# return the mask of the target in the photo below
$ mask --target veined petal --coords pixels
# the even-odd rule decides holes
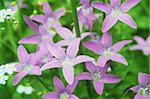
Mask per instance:
[[[108,74],[103,74],[101,80],[101,82],[108,83],[116,83],[120,82],[121,79],[118,77],[114,75]]]
[[[44,99],[59,99],[59,94],[56,92],[50,92],[45,94],[44,94],[43,98],[44,96]]]
[[[121,41],[117,43],[112,46],[112,50],[115,52],[119,52],[123,47],[132,42],[132,40],[125,40]]]
[[[33,34],[29,36],[22,39],[17,43],[21,44],[36,44],[40,42],[41,36],[40,34]]]
[[[45,70],[53,68],[60,68],[61,67],[61,63],[57,60],[53,60],[53,61],[47,63],[43,65],[41,69],[42,71]]]
[[[23,63],[30,61],[29,60],[29,55],[25,48],[23,47],[25,46],[20,45],[18,48],[18,57],[20,62]]]
[[[107,4],[100,2],[93,2],[91,5],[91,6],[104,12],[108,14],[110,14],[111,10],[111,7]]]
[[[115,25],[117,23],[118,19],[110,15],[107,15],[104,20],[102,27],[102,31],[105,33],[106,32],[114,26],[112,25]]]
[[[79,47],[81,39],[80,38],[76,38],[78,39],[73,40],[69,45],[66,52],[67,54],[67,56],[72,57],[74,58],[77,54],[79,50]]]
[[[63,75],[65,79],[67,82],[67,83],[72,84],[73,84],[74,78],[74,67],[70,66],[62,68]]]
[[[139,36],[135,36],[134,38],[137,43],[142,46],[146,45],[145,44],[145,42],[143,38]]]
[[[51,8],[47,2],[46,1],[43,5],[44,13],[49,16],[52,14],[52,9]]]
[[[120,0],[110,0],[110,3],[112,7],[116,7],[120,6],[121,2]]]
[[[147,84],[146,85],[149,83],[150,79],[150,74],[143,73],[139,73],[138,78],[138,80],[140,84],[145,84],[143,85]]]
[[[104,33],[100,41],[101,44],[106,48],[108,48],[112,46],[112,36],[107,32],[105,33]]]
[[[114,53],[111,58],[111,60],[121,63],[125,65],[128,65],[128,63],[124,57],[120,54],[118,53]]]
[[[33,15],[32,17],[32,21],[33,20],[40,23],[44,24],[45,20],[46,22],[46,17],[43,15]]]
[[[135,29],[137,28],[137,26],[135,22],[132,17],[127,14],[124,14],[120,15],[118,19],[129,26]]]
[[[24,72],[21,72],[17,73],[17,74],[14,79],[13,82],[13,86],[15,86],[28,74]]]
[[[54,83],[55,87],[58,92],[63,92],[65,89],[63,82],[56,76],[54,78]]]
[[[106,65],[107,61],[111,60],[110,59],[103,56],[100,56],[97,61],[98,66],[103,67]]]
[[[54,17],[55,16],[58,21],[59,19],[59,18],[65,14],[66,10],[65,8],[62,8],[58,10],[54,13]]]
[[[76,57],[73,59],[74,66],[75,65],[80,64],[81,63],[90,61],[94,61],[94,58],[84,55],[80,55]]]
[[[76,76],[77,81],[78,80],[92,80],[92,77],[90,73],[88,72],[83,72],[79,74]]]
[[[130,47],[130,50],[142,50],[142,47],[138,45],[133,45],[135,46]]]
[[[141,86],[133,86],[135,87],[132,87],[129,89],[137,93],[140,87]]]
[[[103,92],[104,85],[103,82],[98,82],[94,80],[93,83],[95,89],[98,94],[101,95]]]
[[[72,94],[73,95],[70,95],[68,99],[80,99],[78,97]]]
[[[123,12],[127,12],[141,1],[142,0],[127,0],[127,1],[123,3],[120,7],[120,8]]]

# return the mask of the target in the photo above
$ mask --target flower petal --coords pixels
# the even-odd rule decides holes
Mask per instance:
[[[73,57],[74,58],[77,54],[79,50],[79,47],[81,39],[80,38],[76,38],[78,39],[73,40],[69,45],[66,52],[69,57]]]
[[[140,87],[141,86],[133,86],[135,87],[132,87],[129,89],[137,93]]]
[[[20,62],[23,63],[30,61],[29,60],[29,55],[25,48],[23,47],[25,46],[20,45],[18,48],[18,57]]]
[[[73,95],[70,95],[68,99],[80,99],[78,97],[72,94]]]
[[[63,92],[65,89],[63,82],[56,76],[54,78],[54,85],[57,91],[59,92]]]
[[[120,82],[121,79],[118,77],[114,75],[107,74],[103,74],[101,80],[102,82],[107,83],[116,83]]]
[[[80,64],[81,63],[90,61],[94,61],[94,58],[84,55],[80,55],[76,57],[73,59],[74,66],[75,65]]]
[[[56,45],[61,46],[67,46],[72,42],[68,40],[60,40],[62,41],[58,41],[56,44]]]
[[[150,98],[145,98],[145,97],[140,95],[140,94],[137,93],[134,97],[134,99],[148,99]]]
[[[48,3],[46,1],[43,5],[44,13],[48,16],[50,16],[52,14],[52,10]]]
[[[146,42],[145,42],[143,38],[139,36],[135,36],[134,38],[137,43],[142,46],[144,46]]]
[[[121,41],[117,43],[112,46],[112,50],[115,52],[119,52],[124,46],[132,42],[132,40],[125,40]]]
[[[111,58],[111,60],[121,63],[125,65],[128,65],[128,63],[124,57],[120,54],[118,53],[114,53]]]
[[[112,46],[112,36],[107,32],[105,33],[104,33],[100,41],[101,44],[106,48],[108,48]]]
[[[58,21],[59,19],[59,18],[65,14],[66,10],[65,8],[62,8],[58,10],[54,13],[54,17],[55,16]]]
[[[59,99],[59,94],[56,92],[50,92],[45,94],[44,94],[43,98],[44,96],[44,99]]]
[[[98,66],[103,67],[106,65],[107,61],[111,60],[110,59],[103,56],[100,56],[97,61]]]
[[[111,7],[108,5],[104,3],[100,2],[93,2],[91,5],[91,6],[104,12],[108,14],[110,14],[111,10]]]
[[[42,71],[45,70],[53,68],[60,68],[61,67],[61,63],[57,60],[53,60],[43,65],[41,69]]]
[[[138,45],[133,45],[135,46],[130,47],[130,50],[142,50],[142,47]]]
[[[33,15],[32,17],[32,21],[33,20],[40,23],[44,24],[45,20],[46,22],[46,17],[42,15]]]
[[[29,36],[22,39],[17,43],[21,44],[36,44],[40,42],[41,36],[40,34],[33,34]]]
[[[71,66],[66,67],[62,68],[63,75],[65,79],[67,82],[67,83],[72,84],[73,84],[74,78],[74,68]]]
[[[150,45],[150,37],[149,35],[146,41],[148,42],[146,43]]]
[[[127,0],[127,1],[123,3],[120,7],[120,8],[123,12],[127,12],[141,1],[142,0]]]
[[[88,0],[80,0],[80,2],[82,5],[87,7],[88,6],[89,6],[90,1]]]
[[[121,2],[120,0],[110,0],[110,3],[112,7],[116,7],[120,6]]]
[[[29,27],[35,32],[39,33],[39,26],[31,20],[28,16],[24,16],[24,18],[23,16],[24,20]]]
[[[135,29],[137,28],[137,26],[135,22],[132,17],[127,14],[124,14],[120,15],[118,19],[129,26]]]
[[[15,86],[28,74],[24,72],[21,72],[17,73],[17,74],[14,79],[13,82],[13,86]]]
[[[139,83],[142,84],[147,85],[149,83],[150,79],[150,74],[143,73],[139,73],[138,78]]]
[[[92,80],[92,77],[90,73],[88,72],[83,72],[79,74],[76,76],[77,81],[78,80]]]
[[[91,32],[86,32],[81,34],[81,39],[83,39],[88,36],[92,34]]]
[[[98,82],[94,80],[93,83],[95,89],[98,94],[101,95],[103,92],[104,85],[103,82]]]
[[[75,91],[74,90],[76,87],[78,83],[78,81],[75,77],[75,81],[74,79],[73,84],[70,85],[70,84],[67,85],[66,90],[69,94],[71,94]]]
[[[40,68],[38,66],[34,66],[34,67],[31,72],[31,74],[37,75],[41,75],[42,74]]]
[[[105,33],[106,32],[114,26],[112,25],[115,25],[117,23],[118,19],[110,15],[107,15],[104,20],[102,27],[102,31]]]
[[[86,65],[86,69],[91,73],[94,73],[96,71],[97,67],[96,65],[95,65],[91,62],[86,62],[85,65]]]

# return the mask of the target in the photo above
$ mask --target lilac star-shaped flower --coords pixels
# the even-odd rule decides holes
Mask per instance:
[[[101,2],[93,2],[92,5],[93,7],[102,11],[106,13],[106,17],[105,17],[102,27],[102,31],[105,33],[106,32],[113,27],[113,24],[114,26],[117,22],[119,20],[124,23],[133,28],[137,28],[137,26],[135,22],[130,15],[127,14],[128,11],[140,2],[140,0],[128,0],[122,4],[121,5],[121,0],[110,0],[110,4],[106,4]]]

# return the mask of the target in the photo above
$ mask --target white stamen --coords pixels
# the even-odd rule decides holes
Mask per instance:
[[[104,54],[104,57],[108,58],[112,58],[111,57],[113,53],[111,49],[109,47],[106,51],[105,49],[103,56]]]

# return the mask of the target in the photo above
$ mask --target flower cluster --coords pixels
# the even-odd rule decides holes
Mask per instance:
[[[33,90],[34,89],[30,86],[26,86],[20,85],[17,87],[17,92],[21,94],[24,93],[27,95],[32,94]]]

